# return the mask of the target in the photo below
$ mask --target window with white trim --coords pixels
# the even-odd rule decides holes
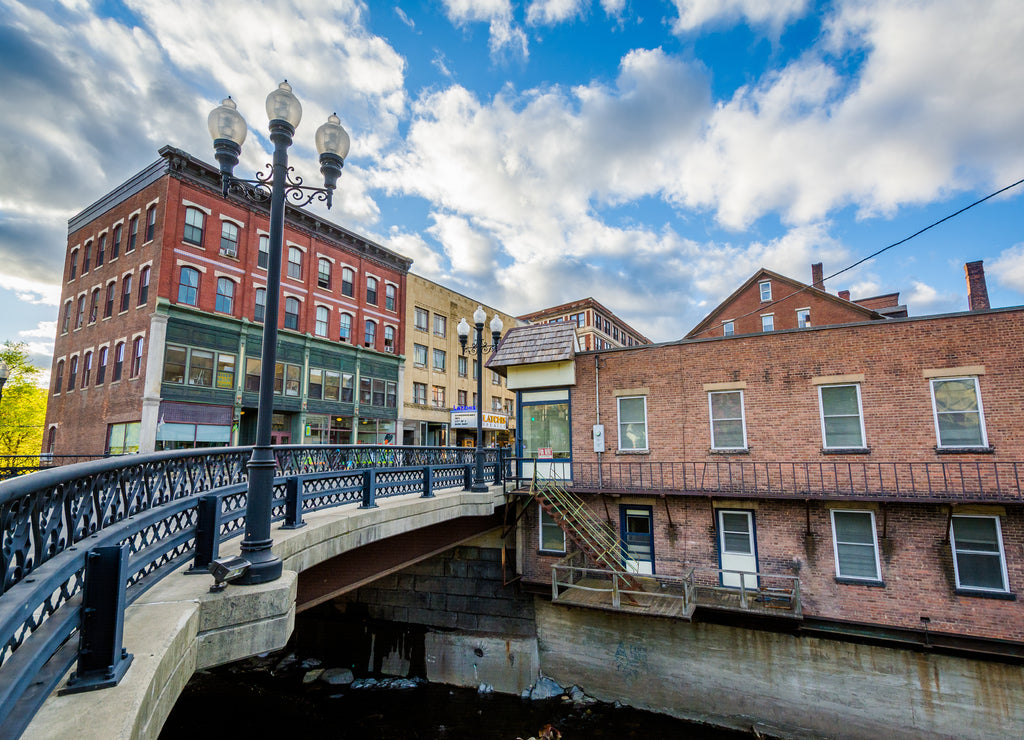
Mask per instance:
[[[538,507],[540,513],[539,520],[539,549],[544,552],[552,552],[561,554],[565,552],[565,532],[548,512],[542,508]]]
[[[843,385],[826,385],[818,386],[819,404],[823,444],[824,449],[851,448],[865,448],[865,436],[859,383]]]
[[[220,254],[232,257],[237,257],[239,232],[237,224],[227,221],[222,221],[222,230],[220,246]]]
[[[298,330],[300,306],[300,301],[296,298],[288,296],[285,300],[284,329]]]
[[[345,313],[341,313],[340,316],[339,341],[351,342],[351,335],[352,315]]]
[[[809,307],[804,309],[800,309],[796,311],[797,323],[798,328],[806,328],[811,326],[810,313]]]
[[[318,287],[325,289],[330,289],[331,279],[331,264],[329,260],[325,258],[320,258],[318,262]]]
[[[269,264],[269,236],[265,234],[259,234],[258,247],[257,268],[267,269]]]
[[[759,285],[760,300],[764,302],[772,300],[772,290],[770,281],[761,281]]]
[[[998,516],[956,515],[951,517],[950,543],[953,555],[956,584],[958,589],[1009,593],[1008,581],[1001,534],[1000,520]]]
[[[709,392],[709,403],[712,449],[725,450],[746,449],[747,445],[745,429],[745,416],[742,390]]]
[[[423,367],[427,364],[427,347],[419,344],[414,344],[414,366]]]
[[[934,378],[930,381],[936,432],[939,448],[966,448],[973,447],[984,448],[988,445],[979,386],[977,377]]]
[[[265,288],[256,288],[255,292],[254,307],[254,321],[258,323],[263,323],[265,318],[266,306],[266,297],[267,293]]]
[[[418,307],[414,307],[414,328],[421,331],[427,331],[429,322],[429,310]]]
[[[205,215],[201,210],[193,207],[187,207],[185,215],[185,222],[183,236],[183,241],[202,247],[204,233]],[[132,218],[132,224],[133,230],[129,242],[129,248],[125,251],[132,251],[134,244],[133,238],[137,235],[137,216]]]
[[[731,336],[735,334],[735,328],[734,321],[731,320],[723,322],[723,336]]]
[[[767,332],[774,331],[774,314],[766,314],[761,316],[762,326],[762,331]]]
[[[316,307],[315,334],[318,336],[325,337],[328,335],[329,325],[329,309],[323,306]]]
[[[231,314],[233,309],[233,305],[235,289],[235,283],[231,279],[224,277],[220,277],[217,281],[217,287],[215,305],[215,310],[220,313]]]
[[[646,396],[622,396],[617,398],[618,416],[618,450],[648,450],[646,407]]]
[[[831,510],[836,575],[838,578],[877,582],[881,581],[876,530],[873,511]]]
[[[288,252],[287,277],[300,280],[302,279],[302,263],[303,253],[301,249],[291,245]]]
[[[342,269],[342,295],[349,297],[353,297],[354,293],[354,273],[352,269],[346,267]]]

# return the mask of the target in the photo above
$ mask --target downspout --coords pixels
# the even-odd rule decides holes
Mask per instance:
[[[596,424],[600,426],[600,404],[599,381],[599,376],[600,356],[595,354],[595,396]],[[603,489],[602,457],[603,452],[597,452],[597,459],[599,478],[599,490]]]

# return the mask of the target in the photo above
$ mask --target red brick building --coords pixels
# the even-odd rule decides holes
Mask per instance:
[[[961,650],[1024,655],[1024,610],[1017,598],[1024,585],[1024,385],[1024,307],[925,317],[867,320],[839,325],[694,339],[636,348],[577,354],[568,398],[572,441],[570,489],[583,498],[592,513],[621,533],[625,554],[656,576],[680,576],[695,568],[703,582],[727,588],[754,587],[785,579],[797,584],[802,612],[793,629],[908,644],[936,641]],[[529,505],[519,532],[523,580],[550,594],[552,566],[574,548],[545,511]],[[717,619],[714,605],[704,604],[694,618]]]
[[[250,442],[254,433],[269,246],[269,209],[234,196],[222,197],[218,170],[180,150],[164,146],[159,160],[71,219],[43,451],[88,454]],[[404,333],[405,282],[410,260],[305,211],[288,207],[284,235],[279,322],[278,378],[274,425],[275,441],[376,441],[379,435],[394,433]]]
[[[812,283],[806,284],[762,268],[752,276],[711,312],[687,334],[686,338],[725,336],[773,331],[814,326],[824,326],[890,318],[902,318],[908,315],[906,306],[899,304],[899,292],[860,299],[851,300],[849,291],[840,291],[838,295],[831,295],[823,289],[823,265],[816,262],[812,267]]]
[[[535,324],[567,322],[576,325],[581,348],[589,349],[605,349],[636,346],[650,343],[649,339],[593,298],[585,298],[516,317],[521,321]]]

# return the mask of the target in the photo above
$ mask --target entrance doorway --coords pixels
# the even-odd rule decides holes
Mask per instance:
[[[721,582],[723,586],[739,588],[742,582],[746,588],[757,588],[757,560],[753,512],[744,510],[731,510],[719,509],[718,514],[719,547],[721,567],[723,571],[740,571],[744,573],[726,572],[721,573]]]
[[[625,558],[624,562],[626,569],[632,572],[649,575],[654,574],[652,508],[648,506],[642,506],[620,505],[621,533]]]
[[[290,444],[291,437],[290,432],[276,431],[271,431],[271,445],[279,445]]]

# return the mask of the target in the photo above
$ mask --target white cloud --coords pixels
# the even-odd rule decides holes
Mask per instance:
[[[47,321],[43,322],[39,322],[34,329],[22,330],[18,332],[19,337],[28,338],[33,337],[51,339],[55,336],[57,323],[56,321]]]
[[[411,29],[415,30],[415,23],[401,7],[395,6],[394,11],[399,20],[406,25]]]
[[[52,306],[58,306],[60,302],[61,289],[58,273],[56,283],[45,282],[37,279],[32,279],[6,274],[0,274],[0,289],[10,290],[14,292],[19,302]]]
[[[999,285],[1024,294],[1024,241],[1003,251],[987,268],[987,276],[994,276],[995,280]]]
[[[526,20],[527,24],[534,25],[549,26],[559,24],[582,15],[589,5],[588,0],[532,0],[527,9]]]
[[[934,287],[918,280],[912,280],[911,289],[902,301],[908,305],[908,309],[914,316],[967,310],[966,299],[961,295],[954,293],[941,293]]]
[[[529,56],[526,34],[514,23],[512,6],[509,0],[443,0],[447,17],[457,27],[464,28],[474,22],[487,22],[489,26],[489,47],[492,58],[497,59],[507,55],[517,58],[525,59]]]
[[[727,22],[731,23],[742,20],[753,26],[769,28],[777,35],[781,29],[791,21],[803,15],[808,5],[808,0],[672,0],[678,12],[678,16],[673,25],[673,32],[678,33],[689,32],[706,25],[720,25]]]

